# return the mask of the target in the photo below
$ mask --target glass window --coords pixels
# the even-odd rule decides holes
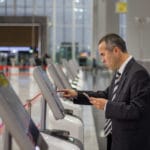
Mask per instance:
[[[49,8],[51,7],[52,9],[53,5],[53,0],[46,0],[46,7]]]
[[[39,1],[35,0],[36,4],[35,3],[36,7],[40,7],[44,8],[44,5],[45,1],[43,0],[44,1],[38,0]]]
[[[37,9],[36,7],[35,14],[35,15],[39,16],[43,16],[44,14],[44,9],[42,7],[38,7]]]
[[[8,8],[7,11],[7,15],[14,16],[12,15],[16,15],[15,14],[14,8]]]
[[[72,7],[73,3],[72,5],[73,1],[69,0],[64,0],[64,4],[66,8],[72,8]]]
[[[5,14],[5,8],[4,7],[0,7],[0,16],[6,15]]]
[[[3,7],[5,7],[5,3],[7,2],[4,1],[2,2],[0,2],[0,8]]]
[[[85,48],[90,47],[92,36],[92,29],[91,31],[92,25],[92,0],[40,0],[16,0],[16,11],[15,13],[14,6],[14,0],[7,0],[7,8],[5,11],[5,3],[0,4],[0,15],[4,15],[6,10],[7,10],[7,15],[11,15],[24,16],[22,15],[32,16],[33,14],[33,9],[35,9],[34,15],[40,16],[44,15],[48,15],[49,21],[53,23],[53,3],[56,2],[56,31],[56,50],[58,46],[59,47],[61,42],[72,42],[73,37],[72,36],[72,28],[75,27],[75,41],[79,43],[80,51],[84,46]],[[53,36],[53,29],[54,31],[53,25],[48,32],[48,41],[49,49],[52,49],[54,45],[53,46],[54,41]],[[72,25],[73,21],[73,11],[75,11],[75,26]],[[120,30],[121,34],[124,34],[124,30],[123,26],[120,26]],[[124,18],[123,20],[121,16],[120,20],[121,24],[125,25]],[[73,8],[73,2],[75,2],[74,4],[75,8]]]
[[[83,9],[79,8],[76,8],[74,9],[75,13],[76,18],[75,16],[76,19],[76,23],[79,24],[83,24],[84,20],[83,16],[84,18],[83,13]]]
[[[88,50],[91,45],[92,37],[92,29],[89,27],[84,27],[84,48],[85,46]],[[85,37],[86,37],[86,38],[85,39]]]
[[[65,42],[72,42],[72,27],[69,27],[65,28],[64,32],[65,31],[64,35],[65,39]],[[63,38],[63,40],[64,40],[64,39]]]
[[[27,7],[28,6],[30,6],[30,8],[33,4],[33,0],[26,0]]]
[[[24,6],[25,0],[17,0],[16,3],[17,7],[21,7]]]
[[[14,4],[14,0],[7,0],[7,7],[13,7]]]
[[[65,8],[64,19],[65,24],[69,24],[72,25],[72,9],[71,8],[67,8],[66,10]]]
[[[31,15],[32,17],[33,13],[33,8],[29,7],[27,8],[26,9],[26,13],[27,15]]]
[[[46,8],[46,15],[50,18],[48,19],[52,20],[52,17],[53,13],[52,8]]]
[[[20,7],[18,7],[16,11],[18,12],[16,12],[18,16],[21,16],[25,15],[25,10],[22,6],[22,8]]]
[[[75,2],[75,7],[83,7],[83,0],[74,0]]]
[[[76,27],[76,42],[80,43],[79,44],[79,47],[83,47],[83,28],[81,27]]]
[[[59,8],[63,6],[64,0],[55,0],[56,2],[56,7],[60,7]],[[69,1],[70,1],[71,0],[69,0]]]
[[[57,47],[60,46],[60,43],[65,40],[63,38],[63,32],[62,34],[63,29],[61,27],[57,27],[56,30],[56,41],[57,45],[56,43]]]
[[[63,23],[64,11],[62,8],[57,8],[56,17],[57,26],[62,26]]]
[[[87,10],[89,9],[84,9],[83,16],[85,26],[89,25],[90,26],[91,26],[92,20],[92,15],[90,11]]]

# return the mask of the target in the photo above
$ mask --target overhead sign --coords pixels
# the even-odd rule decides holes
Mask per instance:
[[[117,2],[116,5],[116,13],[127,13],[127,2]]]

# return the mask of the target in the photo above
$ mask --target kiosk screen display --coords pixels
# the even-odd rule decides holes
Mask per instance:
[[[53,64],[49,64],[47,69],[48,71],[48,72],[52,78],[54,82],[58,89],[64,89],[65,87],[65,86],[58,73],[54,65]]]
[[[58,96],[56,91],[53,87],[53,85],[50,81],[48,77],[48,76],[45,71],[44,72],[40,66],[39,66],[35,67],[35,68],[33,72],[34,77],[37,82],[37,84],[38,84],[41,91],[43,95],[43,96],[47,102],[52,111],[55,118],[55,119],[59,120],[57,119],[63,119],[65,115],[64,107],[63,106]]]
[[[48,149],[48,145],[47,144],[41,135],[38,129],[32,120],[30,116],[23,106],[19,98],[13,89],[9,81],[5,76],[4,73],[0,72],[0,115],[2,118],[6,126],[6,127],[14,138],[22,150],[28,149],[28,150],[32,149],[33,150],[34,147],[37,146],[41,149],[46,150]]]
[[[63,84],[64,84],[64,88],[68,88],[68,89],[72,88],[70,83],[69,82],[68,78],[67,77],[63,71],[60,65],[58,64],[54,64],[55,67],[57,72],[58,72],[59,75],[61,80],[62,80]]]
[[[49,73],[53,79],[55,83],[59,90],[60,89],[71,88],[71,86],[68,80],[67,79],[67,78],[62,70],[59,66],[55,64],[54,66],[54,64],[50,64],[49,66],[48,64],[48,71]]]

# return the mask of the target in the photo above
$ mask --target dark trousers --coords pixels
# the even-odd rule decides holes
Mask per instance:
[[[110,133],[107,137],[107,150],[111,150],[112,139],[112,135]]]

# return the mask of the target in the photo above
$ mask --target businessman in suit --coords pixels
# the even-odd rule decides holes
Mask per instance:
[[[59,92],[63,92],[63,96],[67,98],[73,98],[73,102],[77,104],[83,104],[88,105],[92,104],[94,106],[98,109],[101,109],[105,111],[106,123],[104,128],[105,134],[107,138],[107,150],[150,150],[150,89],[150,77],[148,73],[142,66],[138,64],[135,60],[127,51],[126,44],[124,40],[120,36],[116,34],[107,34],[99,41],[98,46],[98,50],[101,57],[103,63],[110,69],[114,71],[114,76],[110,85],[106,90],[102,91],[76,91],[72,89],[63,89]]]

